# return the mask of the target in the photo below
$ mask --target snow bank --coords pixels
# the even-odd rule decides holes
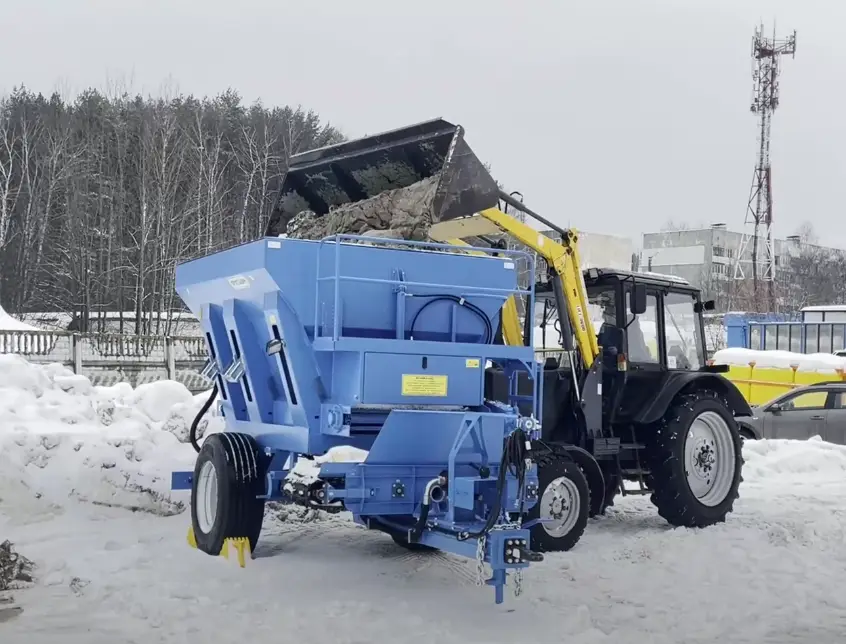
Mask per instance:
[[[745,483],[764,485],[778,480],[784,484],[785,480],[811,485],[833,481],[846,481],[846,447],[825,442],[818,436],[805,441],[778,439],[745,442],[743,451],[745,462],[743,473]]]
[[[195,455],[187,441],[188,427],[206,396],[194,396],[180,383],[166,381],[145,385],[134,390],[126,384],[109,387],[95,387],[83,376],[76,375],[62,365],[34,365],[17,356],[0,354],[0,505],[31,505],[34,500],[43,500],[60,507],[70,498],[104,505],[117,506],[163,514],[171,514],[183,510],[183,503],[170,499],[170,472],[176,469],[191,469]],[[220,429],[223,419],[211,415],[200,427],[201,432]]]
[[[834,373],[838,370],[846,370],[846,359],[825,353],[805,354],[783,351],[761,351],[742,348],[728,348],[717,351],[713,357],[715,363],[747,367],[750,362],[755,362],[756,368],[792,369],[795,365],[800,372]]]
[[[182,512],[189,497],[183,493],[170,493],[171,473],[176,470],[193,470],[196,454],[188,442],[190,425],[210,393],[192,395],[181,383],[167,380],[143,385],[135,389],[125,383],[109,387],[97,387],[60,364],[35,365],[16,355],[0,355],[0,508],[16,506],[25,512],[59,508],[69,499],[166,515]],[[367,452],[344,446],[312,461],[301,460],[295,470],[300,476],[311,477],[321,462],[363,461]],[[214,404],[198,426],[198,439],[224,429],[223,417],[219,416]]]

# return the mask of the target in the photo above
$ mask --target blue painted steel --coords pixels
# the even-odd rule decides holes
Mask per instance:
[[[528,531],[512,524],[507,513],[527,512],[535,502],[509,472],[500,499],[496,489],[505,440],[522,422],[517,409],[517,374],[526,370],[536,382],[531,398],[535,418],[541,420],[542,369],[535,359],[533,346],[492,345],[504,302],[511,295],[526,296],[533,311],[534,290],[518,288],[516,266],[520,258],[530,265],[529,284],[534,284],[534,259],[525,252],[479,249],[485,256],[458,253],[454,246],[350,236],[339,236],[319,241],[265,238],[180,265],[176,272],[176,291],[201,321],[222,392],[221,407],[228,431],[248,433],[272,459],[267,474],[267,498],[282,498],[284,479],[298,454],[319,455],[338,445],[351,445],[369,451],[364,463],[325,463],[319,470],[327,504],[340,501],[359,523],[406,536],[423,512],[427,486],[443,476],[444,497],[432,500],[419,542],[466,556],[476,556],[477,533],[498,505],[497,526],[486,538],[485,561],[491,565],[498,600],[508,571],[528,564],[506,562],[502,555],[507,539],[528,539]],[[488,360],[505,368],[511,380],[509,405],[484,400],[484,374]],[[530,467],[525,482],[537,486],[536,470]]]
[[[191,490],[193,481],[193,472],[173,472],[172,475],[171,490]]]

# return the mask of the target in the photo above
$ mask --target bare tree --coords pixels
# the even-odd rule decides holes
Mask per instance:
[[[74,329],[105,330],[115,318],[118,330],[138,333],[166,333],[178,330],[168,312],[182,309],[173,287],[174,271],[178,262],[233,244],[262,236],[290,154],[341,141],[342,135],[312,112],[290,107],[265,108],[259,103],[245,108],[236,92],[228,91],[212,99],[178,95],[171,89],[154,99],[130,94],[117,82],[105,94],[89,89],[70,102],[57,94],[47,97],[19,88],[0,100],[0,299],[5,308],[17,312],[53,311],[72,315]]]

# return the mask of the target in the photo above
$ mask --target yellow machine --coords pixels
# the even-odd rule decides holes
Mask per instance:
[[[428,234],[433,240],[458,245],[468,245],[464,238],[506,234],[510,236],[542,257],[546,263],[561,279],[561,294],[566,300],[566,309],[570,315],[569,324],[585,368],[589,369],[599,355],[597,336],[587,312],[588,308],[585,283],[580,266],[580,259],[578,251],[578,234],[572,230],[559,231],[562,237],[560,244],[528,225],[496,208],[489,208],[469,217],[434,223]],[[504,310],[502,324],[505,343],[512,345],[524,344],[523,329],[519,319],[517,306],[512,297]],[[548,225],[552,230],[557,227],[532,212],[533,217]]]

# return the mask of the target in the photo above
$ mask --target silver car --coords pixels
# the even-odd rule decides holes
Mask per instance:
[[[846,381],[834,381],[799,387],[772,400],[765,404],[752,407],[753,416],[739,419],[739,429],[743,439],[760,439],[764,438],[787,439],[807,439],[818,435],[825,441],[846,446]]]

